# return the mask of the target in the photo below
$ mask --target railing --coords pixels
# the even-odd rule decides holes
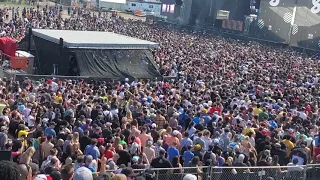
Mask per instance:
[[[200,180],[320,180],[320,164],[314,164],[316,165],[296,166],[281,166],[259,167],[232,167],[224,166],[220,167],[214,166],[190,167],[174,168],[149,169],[154,172],[153,180],[182,180],[186,174],[192,174],[196,176]],[[146,169],[135,169],[134,171],[138,176],[143,173]],[[110,173],[113,171],[107,171]]]
[[[23,82],[26,77],[33,81],[45,80],[54,78],[60,80],[60,81],[69,80],[83,81],[88,83],[94,81],[107,81],[105,82],[112,81],[122,81],[125,79],[113,79],[105,77],[97,77],[79,76],[71,76],[53,75],[42,75],[28,74],[17,72],[14,73],[8,76],[12,77],[14,81],[16,81]],[[165,76],[164,75],[163,80],[168,81],[176,80],[177,78],[178,77],[170,76]],[[139,80],[143,80],[145,81],[150,80],[152,79],[140,78],[139,79]],[[158,78],[157,80],[162,80]],[[130,79],[133,80],[135,79]]]

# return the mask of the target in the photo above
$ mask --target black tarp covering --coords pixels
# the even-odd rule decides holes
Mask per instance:
[[[68,68],[69,64],[67,55],[64,55],[64,58],[61,58],[60,53],[60,48],[59,44],[54,43],[38,37],[34,36],[33,35],[35,45],[36,47],[36,54],[39,60],[40,61],[36,61],[37,66],[36,64],[38,74],[52,75],[53,71],[53,64],[56,64],[58,67],[58,75],[68,75]],[[63,52],[66,53],[68,52]]]
[[[74,50],[76,57],[80,73],[81,76],[98,77],[102,77],[114,79],[119,79],[128,78],[135,79],[139,78],[147,79],[160,78],[161,76],[156,67],[152,58],[153,58],[152,52],[149,50],[143,50],[139,49],[135,50],[127,50],[129,49],[121,50],[95,50],[91,49],[86,50],[80,49],[82,50]]]

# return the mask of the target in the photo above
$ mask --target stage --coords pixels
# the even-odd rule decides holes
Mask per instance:
[[[85,31],[51,30],[38,29],[32,29],[32,36],[31,38],[34,42],[36,50],[36,55],[37,59],[35,62],[37,70],[37,74],[42,75],[82,76],[102,79],[100,78],[119,80],[126,78],[133,79],[145,79],[162,78],[154,61],[152,49],[157,48],[160,44],[109,32]]]

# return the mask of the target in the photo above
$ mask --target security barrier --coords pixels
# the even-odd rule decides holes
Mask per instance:
[[[269,178],[276,180],[318,180],[320,176],[320,164],[312,164],[304,166],[280,166],[258,167],[243,167],[221,166],[199,166],[193,167],[171,168],[159,168],[149,169],[154,173],[152,179],[155,180],[182,180],[186,174],[192,174],[196,176],[198,180],[265,180]],[[136,169],[134,171],[137,176],[141,175],[146,169]],[[113,171],[109,171],[110,175]]]

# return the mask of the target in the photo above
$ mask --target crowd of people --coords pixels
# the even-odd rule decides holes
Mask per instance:
[[[200,177],[192,175],[204,173],[202,166],[222,167],[281,166],[290,166],[287,171],[300,171],[304,169],[300,165],[320,162],[319,78],[319,62],[316,56],[311,56],[285,48],[268,46],[253,42],[246,42],[213,36],[202,31],[177,30],[168,26],[156,24],[151,25],[138,20],[125,20],[119,17],[112,17],[105,13],[90,12],[80,9],[71,9],[69,18],[62,18],[60,7],[37,7],[18,10],[6,6],[2,11],[1,34],[19,40],[24,37],[26,28],[31,27],[38,28],[95,31],[109,31],[160,43],[160,47],[156,51],[156,61],[163,76],[177,76],[176,80],[164,81],[136,81],[130,82],[126,79],[120,82],[88,82],[72,80],[42,79],[33,83],[27,78],[21,84],[5,77],[0,80],[0,149],[6,152],[11,152],[11,158],[5,155],[1,158],[11,161],[0,161],[0,178],[8,180],[24,179],[89,180],[95,178],[132,179],[134,175],[133,169],[165,168],[177,168],[172,173],[180,173],[184,171],[181,167],[194,167],[195,171],[189,170],[184,180],[194,180]],[[5,15],[12,9],[12,20]],[[230,169],[234,173],[240,170]]]

